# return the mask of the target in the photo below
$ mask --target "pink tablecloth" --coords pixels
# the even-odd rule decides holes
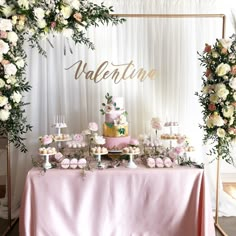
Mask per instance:
[[[96,170],[92,172],[88,172],[84,180],[81,176],[81,170],[65,170],[53,169],[49,170],[42,176],[39,170],[34,168],[30,170],[27,177],[21,205],[20,220],[20,235],[23,236],[214,236],[215,234],[210,200],[205,185],[204,171],[202,169],[184,168],[164,169],[147,169],[143,168],[135,169],[118,169]]]

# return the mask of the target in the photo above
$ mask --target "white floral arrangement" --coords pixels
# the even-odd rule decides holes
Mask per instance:
[[[28,41],[32,47],[37,47],[40,53],[44,55],[47,53],[40,46],[41,39],[47,38],[49,33],[61,33],[68,38],[72,38],[75,43],[85,44],[90,48],[94,49],[94,45],[85,35],[85,31],[91,26],[99,26],[99,23],[104,24],[110,23],[117,25],[125,20],[109,14],[113,11],[112,7],[106,7],[103,3],[99,5],[90,2],[86,0],[19,0],[0,0],[0,135],[7,136],[9,141],[14,143],[16,147],[19,147],[21,151],[26,152],[27,149],[24,143],[24,134],[31,130],[32,126],[28,124],[24,112],[24,108],[25,104],[22,99],[24,92],[29,92],[31,87],[25,77],[25,62],[26,54],[23,48],[24,41]],[[48,40],[51,46],[53,44]]]
[[[219,157],[231,164],[233,163],[233,159],[230,154],[230,145],[236,142],[236,65],[236,35],[234,35],[228,39],[217,39],[215,44],[213,46],[206,44],[203,52],[200,56],[201,65],[206,69],[202,77],[202,91],[196,94],[199,98],[200,103],[203,109],[203,120],[204,124],[199,126],[204,130],[204,143],[210,140],[213,144],[213,147],[210,151],[209,155],[215,154],[219,159]]]

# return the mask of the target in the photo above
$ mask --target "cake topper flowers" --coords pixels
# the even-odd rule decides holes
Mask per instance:
[[[227,39],[217,39],[213,46],[206,44],[204,51],[200,54],[199,52],[201,66],[206,67],[202,77],[202,91],[195,94],[199,97],[199,101],[202,107],[203,119],[204,124],[199,126],[204,130],[204,137],[203,142],[212,141],[213,147],[208,154],[217,154],[217,158],[219,157],[223,159],[227,162],[233,164],[233,159],[230,154],[230,145],[236,141],[236,100],[236,34]]]
[[[102,103],[103,109],[100,109],[100,111],[102,114],[103,116],[106,113],[108,113],[114,110],[120,110],[120,108],[118,107],[116,107],[116,103],[112,101],[113,96],[112,96],[108,93],[105,95],[106,103]]]

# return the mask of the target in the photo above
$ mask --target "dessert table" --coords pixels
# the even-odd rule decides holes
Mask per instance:
[[[22,198],[20,214],[20,236],[120,236],[181,236],[185,235],[198,236],[214,236],[215,233],[211,205],[203,169],[184,167],[153,169],[142,167],[135,169],[129,169],[124,167],[120,167],[115,169],[110,169],[86,171],[86,176],[82,177],[82,170],[78,169],[74,170],[50,169],[44,174],[37,168],[31,169],[28,173]]]

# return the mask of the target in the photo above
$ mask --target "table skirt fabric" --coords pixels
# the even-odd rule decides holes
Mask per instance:
[[[111,169],[88,171],[83,179],[81,170],[68,170],[54,169],[48,170],[43,176],[39,169],[33,168],[28,174],[22,199],[20,214],[20,236],[214,236],[215,233],[210,200],[208,190],[205,183],[204,170],[200,169],[181,167],[183,168],[146,169],[148,168],[128,169]]]

